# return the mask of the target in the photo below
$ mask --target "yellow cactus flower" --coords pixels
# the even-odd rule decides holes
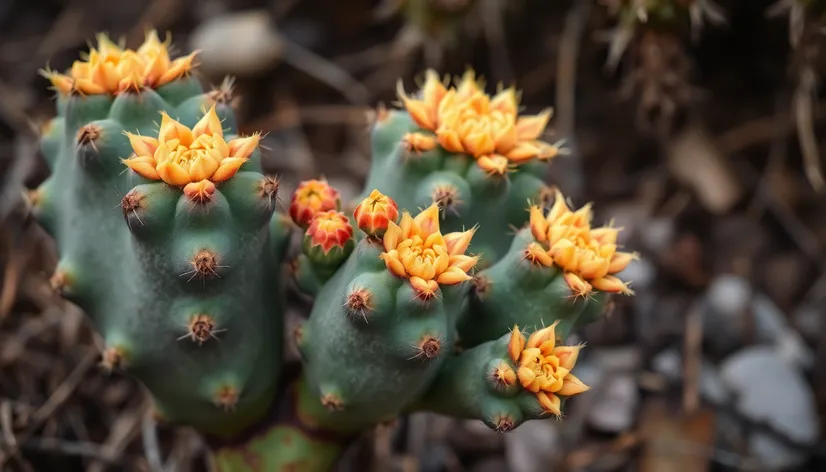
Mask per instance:
[[[420,295],[426,299],[434,296],[440,285],[454,285],[472,278],[466,273],[474,267],[479,257],[464,255],[477,228],[462,232],[454,232],[442,236],[439,225],[439,206],[433,204],[413,218],[408,211],[404,211],[399,225],[392,221],[388,221],[388,227],[383,237],[384,251],[380,256],[390,271],[400,277],[407,278]]]
[[[400,81],[397,88],[399,97],[407,111],[419,127],[435,135],[435,139],[426,133],[417,132],[406,135],[404,140],[406,147],[420,151],[432,150],[437,144],[449,152],[467,154],[473,157],[479,167],[491,174],[504,174],[513,165],[517,165],[533,159],[548,160],[561,153],[559,147],[540,140],[550,118],[552,111],[546,110],[535,116],[519,116],[517,92],[512,86],[491,97],[481,89],[472,70],[467,71],[459,83],[447,88],[435,71],[427,70],[425,82],[416,98],[411,98],[405,92]]]
[[[97,48],[91,48],[84,60],[75,61],[66,75],[47,70],[44,74],[52,83],[56,90],[63,94],[68,94],[74,90],[83,94],[116,94],[129,90],[139,91],[143,87],[155,88],[182,77],[192,69],[197,51],[172,61],[169,54],[169,38],[161,43],[155,30],[147,31],[144,43],[136,50],[124,49],[113,42],[104,34],[97,35]]]
[[[583,382],[570,373],[577,360],[581,346],[557,346],[555,328],[559,321],[550,326],[534,332],[527,340],[516,325],[513,329],[508,346],[508,354],[517,367],[517,379],[523,388],[535,394],[543,410],[557,416],[561,415],[561,397],[571,396],[590,390]]]
[[[560,191],[556,189],[554,205],[545,216],[537,205],[530,208],[530,227],[534,237],[541,247],[534,243],[526,251],[526,257],[545,266],[554,265],[562,270],[566,281],[574,293],[585,296],[595,289],[607,292],[633,294],[627,283],[620,280],[615,274],[625,269],[631,261],[637,258],[637,253],[618,252],[616,242],[619,229],[609,226],[591,229],[592,210],[589,204],[576,211],[571,210]],[[537,253],[545,250],[548,257]]]
[[[135,153],[132,157],[122,160],[124,164],[143,177],[153,180],[162,180],[170,185],[191,187],[205,180],[215,183],[226,181],[233,176],[244,163],[248,161],[250,155],[257,147],[260,135],[254,134],[248,137],[239,137],[228,142],[224,140],[221,122],[213,106],[191,130],[163,112],[158,138],[126,133]],[[196,193],[195,189],[185,188],[185,194]]]

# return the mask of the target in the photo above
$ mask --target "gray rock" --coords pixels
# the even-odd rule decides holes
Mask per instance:
[[[743,316],[749,307],[752,294],[752,289],[749,283],[741,277],[728,274],[724,274],[715,278],[711,283],[706,293],[706,299],[710,307],[718,313],[725,316],[730,319]]]
[[[589,411],[587,420],[590,426],[598,430],[611,433],[617,433],[628,430],[633,426],[636,412],[640,399],[638,386],[633,375],[629,374],[615,374],[604,379],[595,390],[595,398]]]
[[[666,251],[673,241],[676,233],[675,224],[673,218],[667,217],[661,217],[657,218],[652,218],[645,222],[645,230],[638,233],[645,247],[658,254],[661,254]]]
[[[247,76],[254,75],[274,65],[281,56],[283,44],[270,20],[269,13],[263,10],[253,10],[219,15],[201,24],[192,34],[190,41],[191,48],[200,50],[199,58],[200,68],[206,73],[213,76],[220,76],[228,74],[239,76]]]
[[[550,464],[554,463],[562,453],[560,438],[559,423],[553,420],[544,419],[527,421],[515,429],[505,434],[505,456],[509,472],[546,472]]]
[[[813,445],[818,439],[820,427],[814,396],[797,363],[782,355],[776,347],[756,346],[739,351],[725,360],[720,370],[722,380],[735,394],[735,407],[739,413],[755,421],[766,423],[798,444]],[[779,470],[797,466],[807,459],[801,451],[790,448],[766,433],[756,432],[751,434],[749,444],[751,453],[757,457],[763,467]]]
[[[703,359],[701,366],[700,379],[700,394],[706,400],[715,404],[724,404],[730,399],[731,393],[724,384],[715,365],[706,359]],[[651,362],[652,369],[656,372],[661,374],[672,381],[677,381],[683,377],[683,360],[679,351],[675,348],[671,348],[663,351],[653,358]]]
[[[632,283],[634,290],[641,292],[646,288],[650,287],[657,276],[657,269],[650,260],[642,258],[631,262],[624,270],[616,275],[621,279]]]
[[[630,345],[625,346],[595,349],[589,353],[592,362],[600,369],[605,372],[628,372],[633,371],[639,368],[641,364],[641,354],[639,348]]]
[[[756,329],[757,339],[762,342],[773,343],[778,347],[782,356],[797,363],[804,368],[811,368],[814,362],[814,355],[801,336],[791,325],[786,316],[769,297],[763,294],[758,294],[754,297],[752,308]]]
[[[615,226],[624,229],[619,232],[617,243],[620,245],[626,245],[639,233],[641,236],[649,233],[648,227],[649,219],[647,209],[642,205],[636,202],[624,202],[611,205],[603,209],[605,216],[609,215]],[[641,230],[644,226],[645,230]]]
[[[781,348],[782,355],[798,363],[805,368],[810,368],[814,360],[813,354],[797,331],[792,328],[785,315],[769,297],[761,293],[756,293],[747,281],[740,277],[726,274],[717,277],[711,284],[701,304],[696,308],[704,310],[704,336],[718,349],[727,353],[752,340],[762,343],[775,345]]]

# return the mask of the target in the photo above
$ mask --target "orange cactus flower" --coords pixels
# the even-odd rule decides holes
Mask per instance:
[[[638,257],[637,253],[618,252],[616,242],[619,229],[609,226],[591,229],[592,210],[589,204],[576,211],[571,210],[560,191],[556,189],[554,205],[545,216],[537,205],[530,208],[530,226],[533,236],[546,252],[549,257],[531,255],[531,260],[537,261],[546,266],[554,265],[564,271],[564,279],[577,295],[587,295],[595,289],[607,292],[633,294],[627,283],[620,280],[615,274],[625,269],[631,261]],[[537,251],[538,246],[534,244],[529,248],[533,254]]]
[[[562,152],[558,145],[546,143],[540,139],[551,116],[551,110],[546,110],[535,116],[519,116],[517,91],[513,87],[502,90],[492,97],[486,94],[479,85],[472,70],[467,71],[459,83],[447,88],[435,71],[427,70],[424,84],[415,98],[407,96],[400,81],[397,88],[398,95],[405,108],[417,125],[425,131],[406,135],[404,139],[406,146],[420,150],[428,150],[436,145],[430,134],[435,134],[435,141],[448,152],[468,154],[473,157],[479,167],[491,174],[504,174],[511,167],[534,159],[549,160]]]
[[[228,142],[224,140],[221,122],[213,106],[191,130],[163,112],[158,138],[126,133],[134,151],[134,156],[123,160],[124,164],[143,177],[153,180],[161,180],[172,186],[187,186],[206,180],[216,183],[225,181],[232,177],[249,158],[258,145],[260,136],[257,134],[247,137],[236,138]],[[195,193],[195,189],[185,189],[186,194]]]
[[[561,415],[561,397],[571,396],[590,390],[583,382],[570,373],[577,360],[581,346],[557,346],[555,334],[556,321],[553,325],[534,332],[527,340],[516,325],[513,329],[508,346],[509,357],[517,365],[517,379],[523,388],[535,394],[544,411],[559,416]]]
[[[321,212],[316,214],[306,232],[306,236],[310,238],[310,245],[313,247],[320,247],[324,253],[328,253],[333,247],[344,247],[347,242],[350,241],[353,235],[353,229],[347,217],[343,213],[333,210]]]
[[[340,195],[338,191],[328,184],[326,180],[311,179],[301,182],[291,196],[291,202],[289,208],[289,213],[293,221],[299,226],[306,229],[311,223],[313,218],[317,213],[330,210],[340,210]]]
[[[177,79],[188,73],[194,66],[193,62],[197,51],[183,57],[172,60],[169,53],[170,38],[161,43],[155,30],[147,31],[144,43],[136,50],[124,49],[116,44],[105,34],[98,34],[97,39],[98,44],[96,48],[91,48],[84,60],[75,61],[69,71],[64,74],[48,71],[43,73],[52,83],[56,90],[63,94],[68,94],[74,90],[83,94],[117,94],[127,90],[139,90],[144,87],[155,88]]]
[[[374,189],[367,198],[361,201],[354,211],[354,216],[356,223],[361,230],[367,234],[373,236],[383,236],[387,229],[391,221],[395,223],[398,217],[398,206],[394,200]]]
[[[408,211],[404,211],[399,225],[391,221],[383,238],[385,251],[381,255],[388,269],[397,276],[409,279],[411,284],[424,299],[434,296],[440,285],[454,285],[472,278],[467,273],[478,261],[478,256],[464,255],[477,228],[462,232],[456,232],[442,235],[439,226],[439,206],[433,204],[413,218]]]

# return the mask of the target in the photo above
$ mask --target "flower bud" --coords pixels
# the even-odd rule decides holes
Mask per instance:
[[[304,229],[308,228],[316,214],[332,210],[336,211],[340,209],[340,197],[339,192],[328,184],[326,180],[320,180],[312,179],[300,183],[292,195],[289,210],[290,215],[293,221],[299,226]]]
[[[369,236],[382,237],[386,231],[390,221],[395,223],[398,217],[398,206],[394,200],[374,189],[367,198],[361,201],[354,211],[354,216],[356,223],[361,230]]]
[[[348,257],[355,245],[353,238],[353,229],[348,219],[343,213],[334,210],[330,210],[316,214],[305,234],[304,241],[304,252],[314,264],[326,266],[336,266]]]

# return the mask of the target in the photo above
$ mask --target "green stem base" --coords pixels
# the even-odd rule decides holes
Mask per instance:
[[[253,427],[230,439],[207,437],[207,441],[212,450],[215,469],[220,472],[328,472],[334,469],[346,449],[358,436],[358,432],[338,432],[319,425],[321,421],[303,407],[307,403],[303,396],[302,380],[299,369],[294,368],[287,372],[284,385],[288,385],[274,401],[266,418]]]

